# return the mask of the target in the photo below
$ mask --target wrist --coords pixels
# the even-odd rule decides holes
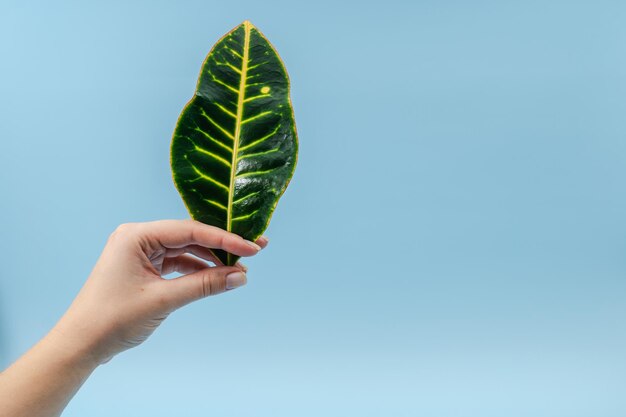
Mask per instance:
[[[57,323],[44,339],[43,342],[47,344],[49,348],[54,350],[60,359],[75,367],[80,370],[87,370],[91,372],[99,365],[107,361],[104,354],[100,352],[97,340],[86,332],[80,325],[76,325],[64,317],[59,323]]]

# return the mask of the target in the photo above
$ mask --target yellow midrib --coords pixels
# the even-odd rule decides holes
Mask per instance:
[[[244,43],[242,63],[242,68],[240,78],[236,119],[232,158],[230,183],[227,210],[227,231],[231,232],[232,226],[232,206],[234,194],[234,187],[237,164],[236,166],[241,130],[241,125],[244,105],[246,81],[248,66],[249,52],[250,32],[251,26],[250,22],[246,21],[243,23],[244,27]],[[228,256],[230,259],[230,254]]]

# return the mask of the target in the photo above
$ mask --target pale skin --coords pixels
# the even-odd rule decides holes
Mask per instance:
[[[253,256],[268,243],[263,236],[254,243],[220,229],[190,220],[166,220],[153,222],[121,225],[112,233],[100,257],[85,284],[65,314],[46,336],[0,375],[0,417],[58,417],[83,383],[98,366],[107,362],[117,354],[144,342],[170,313],[189,303],[246,285],[246,269],[241,263],[234,266],[209,266],[205,260],[218,264],[208,248],[222,249],[240,256]],[[163,276],[173,272],[185,274],[176,279],[164,279]]]

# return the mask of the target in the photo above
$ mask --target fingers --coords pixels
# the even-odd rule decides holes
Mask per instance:
[[[269,241],[269,239],[265,236],[263,235],[257,239],[255,243],[261,247],[262,249],[266,247],[268,245]]]
[[[191,245],[198,245],[207,248],[221,249],[239,256],[251,256],[256,254],[262,247],[258,244],[247,241],[239,236],[215,227],[191,220],[164,220],[152,222],[143,223],[142,226],[148,238],[158,241],[163,247],[175,249]]]
[[[163,281],[163,285],[166,290],[166,295],[173,309],[177,309],[185,305],[208,296],[219,294],[236,288],[245,285],[247,281],[245,273],[237,267],[232,267],[221,266],[217,267],[206,268],[175,279]]]
[[[184,274],[188,274],[196,272],[204,269],[210,267],[206,263],[199,259],[195,257],[188,255],[184,254],[177,257],[169,258],[165,258],[163,262],[161,273],[163,275],[167,275],[171,273],[176,272]]]
[[[197,245],[191,245],[183,248],[167,249],[165,255],[165,259],[173,258],[177,258],[183,254],[188,253],[195,255],[195,257],[200,258],[206,261],[212,262],[215,266],[223,266],[224,264],[215,255],[211,250]],[[238,262],[234,265],[236,266],[245,272],[249,270],[242,262]],[[200,261],[204,268],[209,267],[205,262]],[[190,257],[191,259],[195,259],[194,257]],[[163,272],[163,276],[167,273]],[[193,270],[188,272],[194,272]]]
[[[175,257],[179,256],[184,253],[190,253],[194,255],[207,261],[215,263],[219,265],[220,264],[218,259],[211,250],[201,246],[197,245],[190,245],[185,247],[180,248],[166,249],[165,257]]]

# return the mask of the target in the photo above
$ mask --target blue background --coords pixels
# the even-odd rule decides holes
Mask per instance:
[[[98,369],[67,409],[65,416],[376,416],[626,416],[626,176],[626,3],[618,1],[326,1],[28,2],[4,0],[0,7],[0,182],[1,208],[0,359],[5,367],[47,332],[62,314],[87,277],[109,233],[121,222],[188,217],[169,175],[169,142],[179,113],[192,94],[202,59],[218,37],[248,18],[274,43],[289,69],[301,147],[299,165],[267,233],[273,242],[263,254],[249,261],[249,285],[243,289],[199,302],[172,315],[147,343]]]

